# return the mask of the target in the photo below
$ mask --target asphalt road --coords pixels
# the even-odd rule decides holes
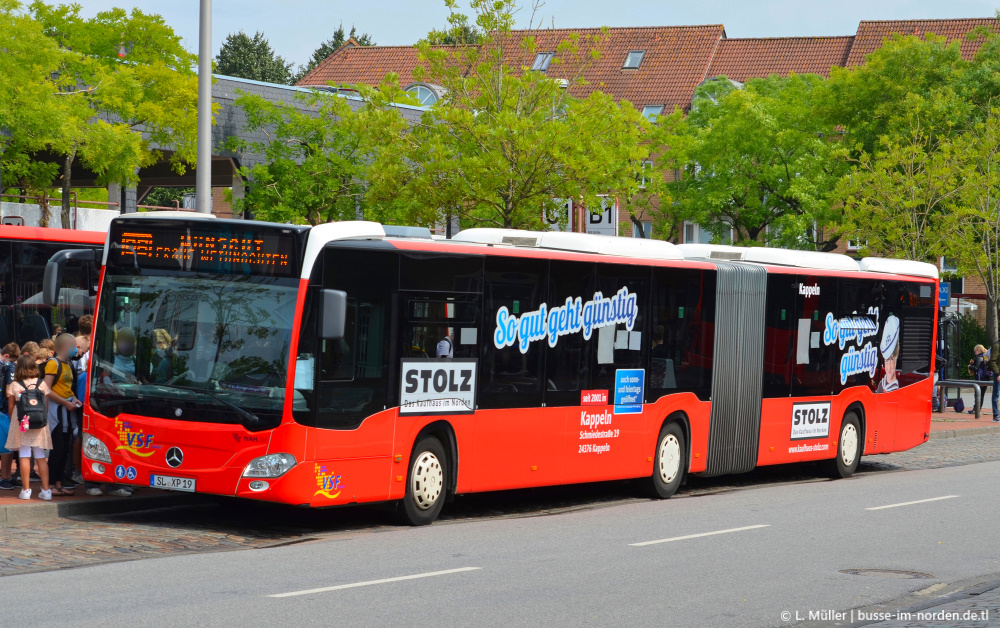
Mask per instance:
[[[545,516],[449,520],[424,528],[373,528],[270,549],[177,556],[3,577],[3,620],[5,625],[258,625],[262,624],[371,625],[575,625],[779,626],[818,610],[870,607],[936,586],[937,595],[973,578],[1000,580],[1000,552],[996,538],[999,461],[955,467],[868,475],[842,481],[763,485],[758,488],[664,501],[630,501]],[[894,570],[924,574],[923,579],[849,574],[852,569]]]

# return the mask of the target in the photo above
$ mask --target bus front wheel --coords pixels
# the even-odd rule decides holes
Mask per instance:
[[[444,448],[440,441],[433,437],[424,437],[414,447],[407,479],[406,490],[402,505],[399,511],[401,522],[408,525],[426,525],[434,521],[440,513],[444,503],[447,483],[447,460]]]
[[[862,445],[860,423],[857,415],[852,411],[845,415],[841,425],[836,458],[827,462],[829,474],[834,478],[850,478],[857,469],[861,457]]]
[[[683,481],[686,446],[683,430],[678,423],[670,423],[662,428],[658,438],[654,459],[654,467],[652,475],[646,482],[649,495],[654,498],[665,499],[671,497],[678,489]]]

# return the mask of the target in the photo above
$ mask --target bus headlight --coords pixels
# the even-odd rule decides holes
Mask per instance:
[[[111,457],[107,446],[101,440],[90,434],[84,432],[83,437],[83,455],[89,459],[97,461],[111,463]]]
[[[297,462],[291,454],[283,453],[264,455],[254,459],[248,464],[243,473],[243,477],[268,478],[275,478],[282,475],[295,466]]]

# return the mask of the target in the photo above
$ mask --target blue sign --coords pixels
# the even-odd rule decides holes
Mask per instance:
[[[617,369],[616,373],[614,391],[614,414],[638,414],[642,412],[642,406],[644,398],[644,369]]]
[[[124,465],[117,465],[115,469],[115,476],[119,479],[123,479],[126,474],[126,470]]]
[[[939,307],[950,307],[950,289],[951,287],[949,282],[941,282],[939,285]]]
[[[128,480],[133,481],[137,478],[137,472],[135,468],[130,466],[126,471],[126,476]]]

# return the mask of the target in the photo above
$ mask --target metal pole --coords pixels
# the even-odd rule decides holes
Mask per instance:
[[[211,31],[211,0],[200,0],[199,44],[197,157],[196,184],[196,210],[200,213],[211,213],[211,166],[212,148],[211,144],[212,122],[211,118],[212,64]]]

